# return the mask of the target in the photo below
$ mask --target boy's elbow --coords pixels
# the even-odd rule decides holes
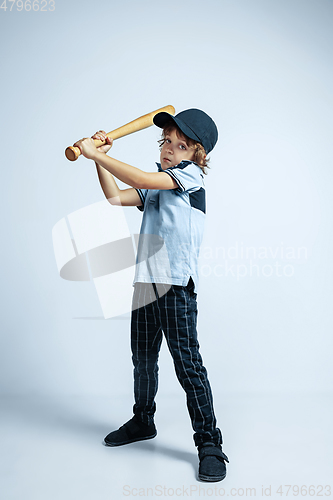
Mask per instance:
[[[115,204],[112,198],[108,198],[106,195],[106,199],[111,205],[115,205]]]
[[[119,192],[116,196],[112,194],[109,194],[105,193],[106,200],[112,205],[117,205],[115,206],[121,205],[121,193],[119,190]]]

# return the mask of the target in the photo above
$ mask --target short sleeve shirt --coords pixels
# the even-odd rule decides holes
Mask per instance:
[[[204,184],[204,176],[201,169],[196,163],[189,161],[183,161],[176,166],[163,170],[157,162],[158,171],[168,173],[176,182],[179,187],[168,190],[136,189],[142,202],[138,209],[143,212],[143,216],[138,245],[135,274],[133,285],[137,282],[154,283],[162,283],[186,286],[191,276],[193,280],[196,294],[199,279],[198,266],[198,259],[203,236],[206,211],[206,192]]]

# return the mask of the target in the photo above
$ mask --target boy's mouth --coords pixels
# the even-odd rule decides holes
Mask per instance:
[[[167,158],[163,158],[164,161],[167,162],[172,163],[170,162],[172,161]]]

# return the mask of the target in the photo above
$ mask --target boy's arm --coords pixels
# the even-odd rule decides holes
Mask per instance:
[[[97,151],[95,154],[94,160],[104,168],[120,180],[129,185],[141,189],[156,189],[163,190],[174,189],[178,187],[178,184],[169,175],[162,172],[157,172],[151,173],[145,172],[137,168],[117,160]]]
[[[112,174],[102,167],[100,164],[96,163],[97,172],[100,183],[104,194],[108,200],[112,205],[131,206],[141,206],[142,202],[136,190],[132,188],[121,190],[118,186]]]
[[[96,162],[96,165],[98,177],[103,191],[110,204],[114,205],[129,206],[141,206],[142,202],[139,195],[135,189],[133,188],[122,190],[117,185],[113,175]],[[97,149],[104,154],[107,153],[112,146],[113,142],[112,138],[106,137],[105,131],[101,130],[92,135],[92,139],[99,139],[107,143]]]
[[[159,189],[163,190],[174,189],[178,187],[178,184],[167,174],[163,172],[149,173],[110,157],[105,154],[105,153],[98,151],[94,143],[93,139],[88,138],[80,140],[73,145],[79,147],[82,153],[86,158],[94,160],[94,161],[123,182],[135,188],[144,189]]]

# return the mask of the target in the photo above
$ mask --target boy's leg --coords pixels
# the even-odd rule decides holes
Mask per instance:
[[[136,283],[133,295],[132,305],[131,328],[131,338],[132,358],[134,366],[134,385],[135,403],[133,408],[134,416],[117,430],[113,431],[104,438],[105,444],[109,446],[119,446],[143,440],[154,438],[157,433],[153,418],[156,408],[154,399],[157,391],[158,381],[158,367],[157,362],[162,339],[162,332],[156,313],[156,296],[153,288],[151,284],[141,283]]]
[[[156,410],[155,398],[158,387],[158,358],[162,340],[162,331],[156,305],[156,297],[152,285],[145,283],[136,283],[133,296],[131,322],[131,339],[132,359],[134,367],[134,394],[135,402],[133,411],[140,421],[148,425],[154,422],[153,418]]]
[[[214,413],[212,393],[207,374],[199,350],[199,344],[197,338],[197,302],[192,279],[186,287],[173,285],[169,291],[156,302],[161,316],[162,327],[173,359],[177,377],[187,395],[187,406],[191,418],[193,430],[195,431],[194,437],[195,445],[210,441],[216,444],[222,444],[222,437],[220,429],[216,427],[216,418]]]

